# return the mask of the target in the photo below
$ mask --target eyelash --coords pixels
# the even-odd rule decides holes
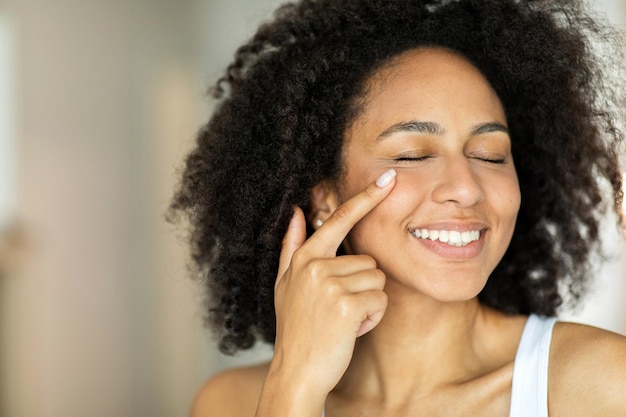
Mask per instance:
[[[503,158],[496,158],[492,159],[488,158],[475,158],[477,159],[481,161],[482,161],[494,164],[502,164],[506,163],[506,160]]]
[[[417,162],[425,160],[431,157],[429,156],[415,157],[402,156],[394,159],[394,162],[400,163],[405,162]]]
[[[394,162],[398,163],[409,162],[419,162],[431,158],[430,156],[414,157],[406,157],[402,157],[394,158]],[[493,164],[506,164],[506,158],[486,158],[472,157],[475,159],[485,162]]]

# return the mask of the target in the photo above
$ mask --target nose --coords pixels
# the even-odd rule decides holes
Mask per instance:
[[[474,171],[469,160],[465,156],[460,156],[444,162],[441,164],[441,172],[432,193],[432,197],[435,202],[442,203],[453,203],[462,208],[472,207],[485,199],[485,193],[478,176]]]

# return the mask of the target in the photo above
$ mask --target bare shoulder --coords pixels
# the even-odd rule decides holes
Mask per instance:
[[[585,325],[561,322],[555,325],[550,356],[549,383],[550,415],[585,416],[626,416],[626,347],[626,337],[608,331]]]
[[[269,364],[265,363],[259,365],[237,368],[223,371],[210,378],[202,387],[195,398],[190,417],[254,417],[258,400]]]

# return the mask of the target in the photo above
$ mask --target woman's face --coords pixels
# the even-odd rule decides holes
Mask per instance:
[[[369,80],[364,110],[345,132],[343,150],[344,172],[336,191],[340,202],[348,199],[389,168],[397,170],[397,182],[391,194],[378,206],[357,224],[346,239],[346,246],[350,252],[371,255],[387,275],[388,285],[407,287],[442,301],[460,301],[475,297],[484,286],[488,277],[502,257],[511,239],[520,203],[520,193],[504,111],[497,95],[477,68],[460,56],[441,49],[420,49],[403,54],[390,66],[383,68]]]

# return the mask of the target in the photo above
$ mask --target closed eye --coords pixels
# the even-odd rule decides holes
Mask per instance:
[[[428,155],[424,156],[417,156],[407,155],[405,156],[399,156],[393,159],[394,162],[399,163],[416,162],[423,161],[432,157]]]
[[[506,163],[506,159],[504,158],[491,158],[479,157],[475,157],[477,160],[489,163],[496,164],[504,164]]]

